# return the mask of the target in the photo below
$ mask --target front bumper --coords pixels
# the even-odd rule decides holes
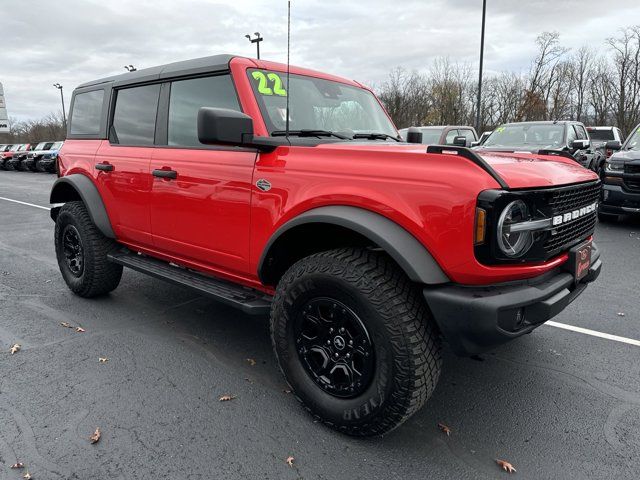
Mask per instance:
[[[572,274],[566,271],[557,269],[542,276],[528,281],[483,287],[469,287],[458,285],[446,285],[439,287],[425,287],[423,294],[443,335],[457,355],[474,355],[530,332],[559,313],[581,294],[588,284],[599,276],[602,264],[597,246],[593,244],[591,267],[588,274],[580,282],[576,283]]]
[[[616,214],[640,214],[640,193],[632,193],[625,190],[622,186],[606,184],[603,184],[602,199],[599,205],[599,211],[603,213]]]

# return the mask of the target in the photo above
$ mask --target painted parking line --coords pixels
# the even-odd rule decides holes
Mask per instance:
[[[640,347],[640,340],[637,340],[619,336],[597,331],[575,326],[552,321],[548,321],[543,325],[546,325],[571,331],[588,335],[606,339]]]
[[[4,197],[0,197],[0,200],[4,200],[6,201],[24,205],[33,207],[49,211],[51,210],[51,208],[38,205],[26,202],[16,200]]]

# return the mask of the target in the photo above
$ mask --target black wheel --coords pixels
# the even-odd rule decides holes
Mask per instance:
[[[83,203],[79,201],[67,202],[60,210],[55,224],[55,247],[58,264],[64,279],[70,289],[77,295],[88,298],[108,293],[117,287],[121,279],[123,267],[107,261],[107,254],[117,248],[117,243],[103,235],[93,223]]]
[[[619,216],[614,214],[609,214],[601,212],[598,212],[598,219],[599,221],[604,223],[609,222],[614,222],[618,220]]]
[[[331,427],[348,434],[360,436],[381,435],[397,427],[423,406],[432,393],[439,378],[441,366],[440,339],[420,291],[385,253],[361,249],[339,249],[316,254],[302,259],[289,269],[278,284],[271,311],[271,332],[273,345],[279,365],[296,396],[313,415]]]
[[[35,162],[35,168],[37,172],[42,172],[43,174],[46,170],[42,163],[42,162],[40,159]]]

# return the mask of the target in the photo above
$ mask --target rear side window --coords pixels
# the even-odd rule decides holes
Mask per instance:
[[[89,92],[81,93],[75,95],[71,116],[70,133],[84,135],[98,135],[100,131],[104,93],[104,90],[97,90]]]
[[[110,142],[128,145],[153,145],[160,84],[156,84],[119,90],[117,94],[113,121],[110,131]]]
[[[240,111],[240,107],[230,75],[221,75],[221,76],[198,78],[172,82],[169,103],[168,126],[168,145],[181,146],[201,146],[197,133],[197,118],[198,110],[202,107],[226,108]]]

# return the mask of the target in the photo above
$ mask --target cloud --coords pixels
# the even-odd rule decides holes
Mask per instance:
[[[51,85],[59,81],[65,88],[67,107],[71,92],[76,85],[92,79],[124,72],[123,65],[133,64],[139,68],[219,53],[254,56],[254,47],[243,36],[259,30],[265,39],[261,46],[262,57],[277,61],[286,61],[286,1],[236,0],[232,2],[200,0],[56,0],[2,0],[3,31],[0,55],[0,80],[4,85],[9,115],[21,119],[37,118],[60,109],[59,92]],[[294,0],[292,8],[292,63],[376,84],[384,80],[391,69],[397,66],[420,70],[427,69],[435,57],[444,56],[476,66],[479,48],[481,0],[444,0],[391,2],[387,0],[337,1]],[[559,30],[564,45],[575,49],[586,43],[596,49],[602,49],[605,38],[640,16],[640,7],[635,1],[619,0],[606,6],[593,0],[570,1],[532,0],[520,3],[509,0],[488,0],[485,68],[489,72],[505,69],[525,70],[535,52],[534,38],[544,30]]]

